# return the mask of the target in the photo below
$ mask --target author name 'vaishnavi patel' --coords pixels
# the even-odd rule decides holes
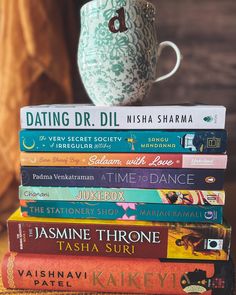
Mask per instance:
[[[168,289],[175,289],[177,284],[177,278],[180,276],[174,272],[166,273],[168,272],[146,272],[142,273],[138,272],[120,271],[120,272],[84,271],[66,271],[68,272],[60,271],[54,271],[53,269],[36,271],[28,270],[17,269],[16,272],[19,277],[23,279],[32,279],[35,287],[43,286],[64,287],[71,288],[77,286],[84,281],[88,281],[90,285],[98,288],[102,288],[105,292],[107,287],[116,287],[118,291],[120,287],[128,287],[133,288],[138,290],[146,288],[154,290],[161,289],[168,287]]]

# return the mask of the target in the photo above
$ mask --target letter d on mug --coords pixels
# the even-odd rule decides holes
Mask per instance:
[[[78,64],[81,77],[86,90],[91,99],[95,105],[127,105],[139,103],[148,95],[153,84],[170,77],[176,72],[180,65],[181,59],[181,55],[179,49],[174,43],[167,41],[157,44],[157,37],[155,19],[155,7],[150,3],[144,0],[93,0],[84,5],[81,9],[81,30],[78,54]],[[173,48],[176,54],[176,64],[171,72],[161,77],[157,78],[157,64],[162,51],[167,46]]]
[[[113,17],[109,22],[108,26],[111,32],[113,33],[124,32],[128,30],[125,23],[125,11],[123,7],[116,11],[118,15],[118,16]],[[115,22],[118,21],[119,21],[119,26],[117,29],[115,26]]]

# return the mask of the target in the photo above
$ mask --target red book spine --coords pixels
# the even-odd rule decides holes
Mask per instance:
[[[214,294],[213,290],[217,289],[217,293],[221,288],[224,294],[231,294],[232,287],[231,280],[232,270],[229,266],[230,262],[223,262],[217,267],[217,263],[177,262],[160,262],[159,260],[147,259],[133,259],[101,257],[77,257],[73,256],[69,258],[63,255],[18,254],[14,252],[10,252],[5,255],[2,266],[2,274],[3,284],[6,288],[49,290],[92,292],[125,292],[130,293],[163,294],[172,294],[176,295],[187,294]]]

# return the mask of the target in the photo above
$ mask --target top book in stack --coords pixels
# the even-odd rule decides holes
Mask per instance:
[[[226,109],[222,106],[197,105],[193,106],[127,106],[101,107],[89,105],[75,104],[71,105],[49,105],[29,106],[21,108],[21,128],[24,129],[119,129],[126,129],[130,130],[141,129],[207,129],[225,129],[225,123]]]

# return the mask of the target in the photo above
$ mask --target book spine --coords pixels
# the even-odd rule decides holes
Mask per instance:
[[[64,106],[61,108],[51,106],[49,107],[39,107],[35,108],[25,107],[21,109],[21,128],[24,129],[105,129],[225,129],[225,116],[226,111],[224,107],[205,106],[205,107],[169,107],[112,107],[106,108],[79,106],[77,108],[73,106],[72,107]]]
[[[9,244],[9,250],[21,253],[35,253],[58,254],[84,256],[83,255],[135,258],[162,258],[206,260],[228,260],[230,251],[231,229],[224,225],[216,224],[166,223],[160,223],[133,221],[113,221],[97,220],[92,223],[87,220],[52,219],[27,217],[22,217],[18,220],[8,220]],[[191,247],[191,241],[198,242],[196,247]]]
[[[224,294],[231,294],[233,290],[233,267],[231,262],[227,262],[218,264],[207,262],[195,263],[179,262],[162,262],[158,260],[131,259],[127,260],[121,258],[117,259],[93,257],[71,257],[69,260],[67,256],[7,253],[4,257],[2,267],[2,275],[4,287],[12,289],[29,289],[48,290],[90,292],[103,292],[114,293],[126,291],[129,294],[133,293],[182,295],[190,292],[196,294],[201,290],[201,294],[214,294],[214,288],[218,293],[221,289]]]
[[[109,153],[113,152],[152,153],[179,153],[202,154],[221,154],[226,152],[226,130],[206,131],[191,130],[181,131],[140,130],[126,131],[95,131],[63,130],[20,130],[20,147],[21,151],[34,152],[90,152],[96,153],[101,152]]]
[[[195,205],[191,206],[185,205],[174,205],[156,204],[134,203],[120,203],[98,202],[87,202],[47,201],[41,201],[32,200],[34,201],[20,200],[22,216],[58,218],[100,219],[103,220],[135,220],[148,221],[169,222],[212,223],[222,224],[223,206],[203,206]]]
[[[90,187],[131,188],[175,189],[206,190],[222,190],[224,183],[224,170],[192,169],[156,169],[134,168],[118,168],[70,167],[21,167],[22,185],[27,186],[32,186],[83,187]]]
[[[21,152],[20,156],[21,166],[67,166],[90,167],[120,167],[133,168],[137,167],[150,168],[181,168],[204,169],[226,169],[227,163],[227,155],[217,155],[171,154],[147,154],[139,153],[141,154],[127,153],[39,153]]]
[[[228,260],[229,256],[231,235],[231,228],[225,225],[201,223],[159,223],[129,220],[119,220],[115,221],[83,219],[54,219],[48,218],[26,217],[21,216],[15,220],[8,220],[9,246],[10,251],[29,253],[62,254],[69,255],[81,255],[102,256],[136,258],[159,258],[221,260]],[[196,247],[191,247],[191,242],[196,241]]]
[[[172,190],[139,189],[125,188],[105,188],[97,187],[99,188],[71,187],[33,187],[19,186],[19,199],[24,200],[39,200],[62,201],[77,201],[92,202],[96,201],[103,202],[136,203],[147,203],[193,205],[225,205],[225,191],[206,191],[178,190],[180,191]]]

